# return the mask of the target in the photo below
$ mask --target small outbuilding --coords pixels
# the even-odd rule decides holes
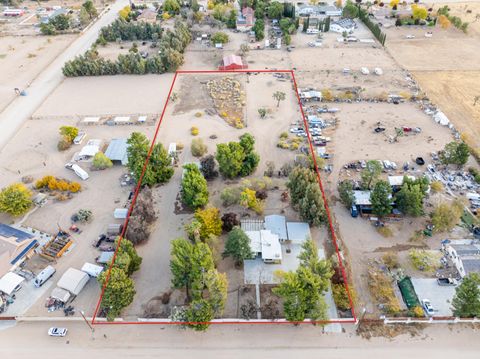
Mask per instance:
[[[87,283],[90,278],[88,274],[80,270],[73,268],[69,268],[63,275],[58,282],[57,285],[60,288],[68,291],[74,295],[78,295]]]
[[[286,224],[288,236],[288,238],[292,243],[301,244],[307,240],[311,238],[310,227],[308,223],[302,222],[287,222]]]
[[[249,66],[243,63],[242,58],[239,56],[235,55],[231,54],[233,55],[228,55],[223,57],[222,64],[223,65],[219,66],[219,70],[227,70],[229,71],[234,70],[245,69]]]
[[[16,291],[20,288],[21,284],[24,280],[24,278],[12,272],[7,272],[0,280],[0,292],[2,292],[7,295],[10,296]]]
[[[109,158],[114,164],[126,165],[128,161],[128,157],[127,152],[129,146],[126,139],[122,138],[120,139],[112,139],[106,151],[105,152],[105,156]]]

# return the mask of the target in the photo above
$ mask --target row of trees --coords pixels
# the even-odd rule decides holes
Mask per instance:
[[[98,278],[100,285],[105,288],[102,299],[101,307],[106,313],[107,319],[111,321],[120,314],[122,309],[130,305],[133,301],[135,293],[134,281],[129,276],[139,269],[143,259],[137,253],[132,242],[125,238],[121,239],[117,238],[115,245],[118,249],[115,260],[110,271],[103,271]],[[110,269],[111,262],[107,265]]]
[[[128,39],[139,37],[149,37],[148,39],[154,41],[158,47],[158,53],[145,59],[140,54],[133,52],[125,55],[120,53],[116,61],[107,60],[100,56],[95,46],[84,54],[66,62],[62,70],[64,75],[68,77],[83,76],[94,76],[124,74],[142,74],[153,73],[160,74],[166,72],[175,72],[184,62],[183,53],[186,47],[191,40],[191,34],[188,28],[183,22],[179,21],[175,23],[174,31],[167,30],[163,32],[152,25],[145,23],[136,24],[132,22],[127,22],[123,20],[117,20],[115,27],[106,30],[105,34],[101,34],[98,40],[99,43],[106,43],[106,41],[114,41],[118,37]]]

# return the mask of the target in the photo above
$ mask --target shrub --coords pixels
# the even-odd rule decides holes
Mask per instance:
[[[20,183],[16,183],[4,188],[0,192],[0,211],[7,213],[14,216],[18,216],[23,214],[27,212],[32,205],[31,195],[33,195],[28,188],[24,184]]]
[[[347,310],[351,309],[351,305],[350,302],[346,288],[344,284],[333,284],[332,287],[332,292],[335,303],[337,307],[341,310]],[[349,286],[349,292],[353,302],[355,302],[356,296],[356,294],[352,286]]]
[[[423,317],[425,316],[424,311],[421,306],[415,306],[412,311],[413,315],[416,317]]]
[[[177,141],[176,146],[177,151],[180,151],[184,149],[184,144],[182,142],[178,142]]]
[[[227,207],[232,205],[237,204],[240,202],[241,191],[239,188],[231,187],[226,187],[226,188],[222,190],[220,197],[222,200],[224,206]]]
[[[81,186],[80,183],[76,182],[71,182],[69,185],[68,190],[73,193],[79,192],[81,190]]]
[[[386,238],[391,237],[393,236],[393,232],[391,228],[387,226],[382,226],[384,227],[377,227],[377,232],[381,235]]]
[[[196,112],[195,115],[195,117],[199,118],[202,117],[203,114],[200,112]]]
[[[214,44],[220,43],[224,44],[228,42],[229,42],[229,37],[226,33],[222,32],[216,32],[216,33],[212,35],[211,40]]]
[[[264,206],[263,202],[259,200],[256,196],[256,191],[247,188],[242,193],[241,191],[240,199],[240,203],[243,207],[254,210],[257,214],[262,214],[263,212]]]
[[[386,252],[382,257],[382,259],[385,265],[390,269],[394,269],[399,268],[399,264],[398,255],[394,252]]]
[[[433,253],[425,250],[411,249],[409,252],[409,257],[413,266],[418,270],[428,272],[430,272],[438,268],[440,263],[439,259],[441,259]]]
[[[444,190],[444,186],[443,186],[442,182],[438,181],[433,181],[430,186],[431,186],[431,190],[436,193],[441,192]]]
[[[279,137],[280,139],[284,140],[288,139],[289,135],[288,132],[282,132]]]
[[[102,152],[97,152],[94,157],[93,160],[92,164],[95,169],[102,170],[112,167],[113,165],[112,161]]]
[[[191,127],[190,131],[192,136],[197,136],[199,133],[199,129],[197,127],[193,126],[194,127]]]
[[[72,144],[72,143],[65,138],[61,138],[57,145],[57,149],[60,151],[64,151],[70,148]]]
[[[222,227],[223,231],[228,232],[230,232],[235,226],[239,226],[240,222],[237,217],[237,213],[229,212],[224,214],[221,218],[223,224]]]
[[[193,139],[191,145],[191,152],[193,156],[197,157],[201,157],[208,151],[207,146],[206,146],[201,138],[195,138],[197,139]]]

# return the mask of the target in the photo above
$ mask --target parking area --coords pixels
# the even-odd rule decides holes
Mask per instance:
[[[425,299],[429,299],[433,307],[436,316],[452,316],[451,303],[455,293],[455,286],[442,286],[438,285],[436,279],[424,278],[412,278],[411,280],[419,300]]]

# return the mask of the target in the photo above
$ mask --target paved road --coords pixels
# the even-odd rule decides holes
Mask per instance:
[[[429,326],[420,336],[412,337],[405,335],[392,340],[381,338],[366,340],[354,335],[352,326],[346,328],[346,333],[338,334],[322,334],[320,328],[308,325],[299,327],[278,325],[260,326],[256,325],[230,326],[213,326],[205,333],[199,333],[189,330],[182,330],[177,327],[153,325],[122,325],[96,326],[93,340],[90,330],[84,322],[55,323],[55,325],[68,327],[69,332],[66,338],[53,338],[47,336],[46,331],[54,323],[27,322],[0,331],[0,353],[2,357],[63,359],[88,358],[144,358],[163,357],[171,359],[176,358],[263,358],[287,359],[296,358],[344,358],[367,359],[386,358],[392,359],[419,358],[425,359],[460,358],[464,359],[478,358],[479,348],[478,331],[471,327],[451,327],[440,325]]]
[[[61,69],[66,61],[76,56],[85,52],[97,38],[100,29],[114,20],[118,15],[118,11],[123,7],[128,4],[128,0],[117,0],[101,18],[82,34],[35,79],[30,86],[26,89],[28,96],[24,97],[17,97],[0,115],[0,152],[8,142],[20,128],[23,124],[43,102],[47,97],[64,79]],[[57,105],[62,107],[62,104]]]

